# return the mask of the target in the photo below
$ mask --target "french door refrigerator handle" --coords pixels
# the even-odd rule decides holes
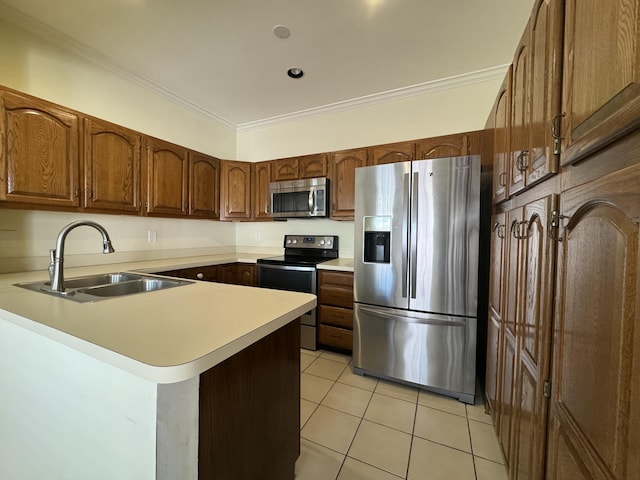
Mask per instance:
[[[405,316],[395,313],[390,313],[373,308],[361,307],[361,311],[369,315],[386,319],[407,323],[411,323],[424,325],[445,326],[453,327],[451,326],[463,327],[467,326],[467,321],[464,319],[442,319],[430,317],[426,317],[422,318],[414,316]]]
[[[418,172],[414,172],[413,175],[411,199],[412,202],[410,216],[411,214],[411,241],[410,264],[411,298],[416,298],[417,278],[417,255],[418,233],[418,198],[419,176]]]
[[[408,221],[409,211],[408,207],[410,178],[409,174],[405,172],[404,176],[403,199],[403,212],[405,212],[402,223],[402,236],[403,240],[402,242],[402,297],[407,298],[407,283],[408,253],[407,241],[408,237]]]

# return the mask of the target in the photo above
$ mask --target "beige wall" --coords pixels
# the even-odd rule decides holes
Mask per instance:
[[[502,79],[485,81],[450,89],[440,90],[434,92],[328,114],[313,116],[254,129],[239,130],[237,138],[237,154],[239,159],[257,161],[314,153],[323,152],[430,137],[480,129],[484,127]]]
[[[0,18],[0,84],[151,135],[221,158],[235,158],[236,134],[235,129],[201,113],[164,97],[37,36]]]
[[[382,103],[252,128],[236,130],[187,106],[177,103],[0,18],[0,84],[221,158],[256,161],[422,138],[483,128],[501,80],[491,80]],[[191,251],[195,254],[218,250],[263,251],[275,253],[281,247],[283,234],[340,234],[341,256],[353,256],[353,223],[327,220],[249,223],[234,223],[103,215],[88,215],[0,209],[0,272],[47,267],[47,249],[53,248],[56,234],[63,226],[76,219],[91,218],[103,223],[112,235],[118,254],[105,256],[96,253],[97,244],[91,229],[72,235],[87,242],[70,240],[68,265],[165,257]],[[158,230],[158,243],[152,244],[147,242],[147,230]]]

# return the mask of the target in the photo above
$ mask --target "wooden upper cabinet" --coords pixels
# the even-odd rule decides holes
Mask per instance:
[[[0,95],[0,173],[0,199],[14,202],[65,207],[80,207],[80,196],[79,158],[80,154],[79,131],[79,119],[77,114],[47,102],[35,98],[2,91]]]
[[[415,160],[441,158],[480,154],[481,150],[479,132],[469,132],[467,133],[455,134],[429,138],[420,140],[415,143]]]
[[[529,78],[528,74],[529,62],[529,26],[527,26],[514,56],[512,78],[510,124],[509,172],[508,187],[509,196],[517,193],[525,188],[525,175],[529,155],[528,144],[528,94]]]
[[[367,161],[367,151],[364,147],[359,149],[355,149],[331,153],[329,163],[330,178],[331,218],[350,220],[354,219],[355,195],[355,168],[366,166]]]
[[[564,216],[558,249],[553,355],[554,359],[551,394],[549,447],[547,457],[547,479],[636,479],[640,470],[640,318],[640,226],[640,163],[631,166],[562,192],[560,213]],[[595,167],[616,160],[608,155],[587,160]],[[629,142],[629,151],[615,152],[632,155],[637,151],[637,138]]]
[[[177,145],[148,136],[147,145],[147,214],[156,214],[184,216],[188,215],[188,150]]]
[[[299,178],[299,165],[298,158],[287,158],[283,159],[273,160],[271,168],[272,181],[276,181],[295,180]]]
[[[415,146],[414,142],[402,142],[398,143],[388,144],[369,147],[367,153],[367,165],[378,165],[401,162],[408,161],[412,161],[414,157]]]
[[[189,165],[189,216],[203,218],[218,219],[220,216],[220,160],[197,152],[191,151]]]
[[[327,177],[327,155],[323,153],[319,154],[312,154],[299,157],[295,157],[275,160],[271,161],[271,181],[293,180],[309,178],[323,177]]]
[[[494,119],[493,169],[493,189],[492,200],[494,204],[500,203],[508,198],[507,183],[507,179],[509,175],[509,133],[510,111],[512,67],[510,67],[499,91],[495,104],[493,113]]]
[[[324,152],[319,154],[312,154],[299,157],[299,179],[322,177],[326,177],[328,173],[327,156]]]
[[[137,213],[141,211],[140,190],[140,175],[142,151],[142,136],[137,132],[94,118],[85,118],[83,131],[84,135],[84,175],[85,183],[84,208],[97,209],[127,213]]]
[[[528,89],[529,95],[529,112],[527,124],[529,140],[525,182],[528,187],[557,172],[560,146],[562,43],[563,37],[563,0],[536,0],[530,21],[530,60]]]
[[[239,161],[221,161],[221,211],[220,216],[221,220],[250,220],[252,217],[251,192],[251,163]]]
[[[253,199],[253,220],[272,220],[269,214],[269,185],[271,177],[271,169],[274,162],[271,161],[252,163],[252,182],[251,191]]]
[[[562,110],[565,114],[562,123],[563,146],[561,164],[566,165],[582,159],[631,131],[640,127],[640,8],[637,0],[566,0],[565,15]]]

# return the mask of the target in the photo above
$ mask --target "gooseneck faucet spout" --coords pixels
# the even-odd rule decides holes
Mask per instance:
[[[63,269],[64,253],[65,239],[69,232],[75,228],[81,226],[89,226],[98,230],[102,234],[103,248],[103,254],[111,253],[115,252],[112,246],[111,241],[107,232],[100,224],[92,221],[84,221],[82,220],[71,223],[63,228],[58,235],[56,243],[56,248],[50,250],[50,258],[49,273],[52,291],[65,292]]]

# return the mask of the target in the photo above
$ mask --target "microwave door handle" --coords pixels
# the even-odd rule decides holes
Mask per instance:
[[[309,190],[308,205],[310,215],[314,215],[316,213],[317,209],[316,192],[313,188]]]

